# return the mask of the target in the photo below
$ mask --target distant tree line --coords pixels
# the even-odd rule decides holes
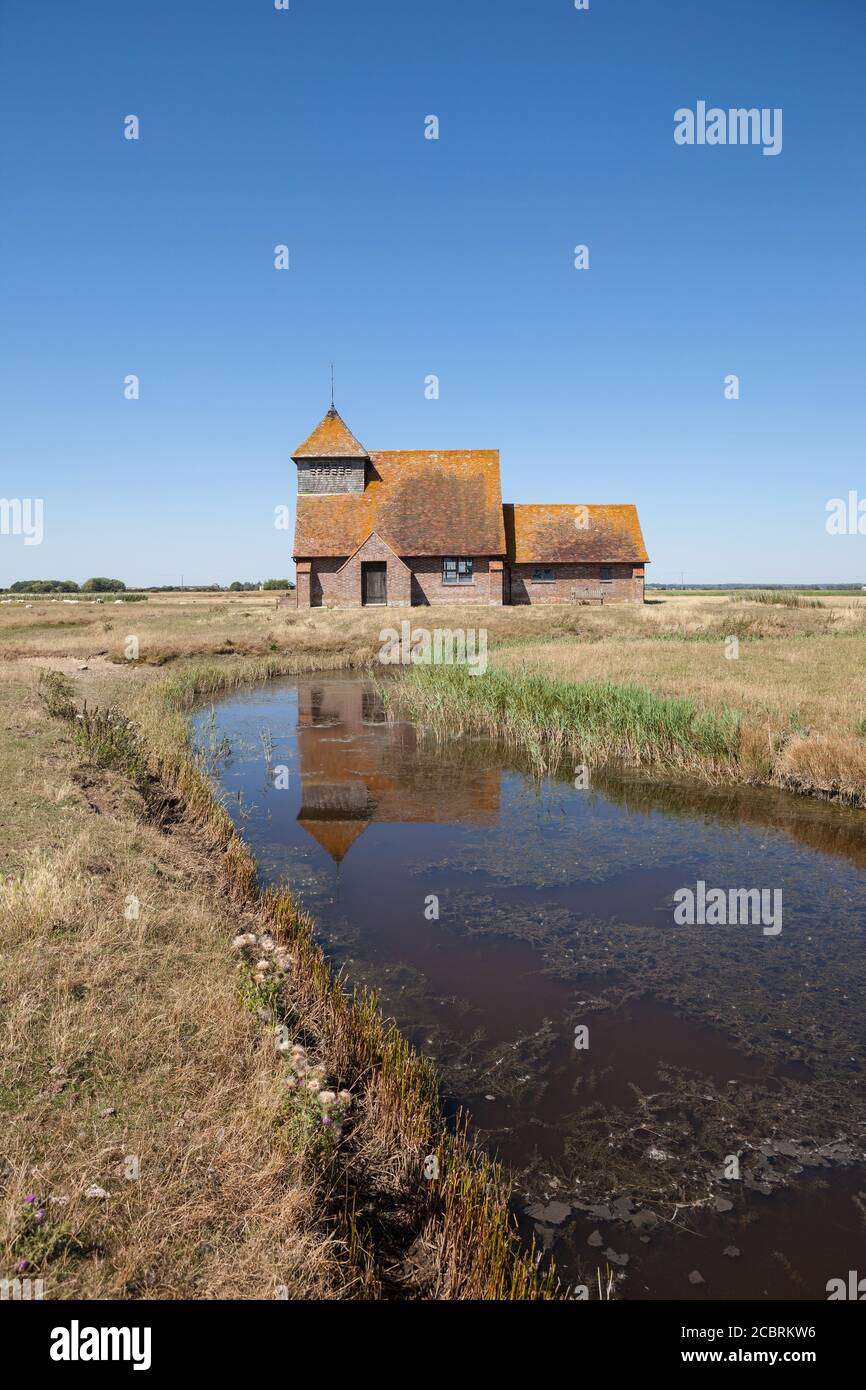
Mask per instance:
[[[8,589],[0,588],[0,592],[36,594],[75,593],[117,593],[126,592],[127,586],[123,581],[104,577],[93,577],[80,584],[73,580],[45,579],[22,580],[14,582]],[[152,586],[137,586],[137,592],[165,593],[190,591],[209,592],[275,590],[287,590],[295,587],[293,582],[288,579],[270,579],[263,581],[234,581],[226,587],[218,584],[184,586],[174,585]]]
[[[24,592],[37,594],[44,593],[69,593],[84,592],[88,593],[121,592],[127,590],[124,581],[102,577],[95,577],[87,580],[81,585],[71,580],[39,580],[17,581],[11,585],[7,592],[15,593]]]
[[[267,590],[285,590],[295,587],[288,579],[269,579],[259,583],[234,580],[228,587],[230,591],[246,591],[262,589]]]

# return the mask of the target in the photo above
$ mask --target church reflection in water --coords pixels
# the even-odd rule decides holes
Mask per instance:
[[[480,749],[431,746],[423,758],[417,756],[417,732],[409,725],[388,723],[381,693],[374,687],[366,687],[357,680],[334,678],[299,679],[297,741],[302,793],[298,823],[338,864],[369,824],[378,822],[495,824],[499,818],[501,770]]]

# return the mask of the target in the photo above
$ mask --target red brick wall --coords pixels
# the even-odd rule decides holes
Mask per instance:
[[[554,569],[554,582],[532,580],[533,570],[538,566],[521,564],[508,566],[511,603],[539,605],[572,602],[571,591],[585,586],[603,590],[605,603],[642,603],[644,599],[644,573],[642,565],[613,564],[607,567],[612,578],[608,581],[601,580],[601,566],[593,564],[561,564],[546,567]]]
[[[306,608],[310,606],[310,591],[311,567],[310,562],[296,561],[296,602],[298,608]]]
[[[362,603],[362,565],[366,562],[385,562],[387,607],[401,607],[410,605],[411,573],[406,563],[394,554],[378,536],[372,535],[352,558],[320,558],[311,560],[310,591],[309,605],[313,606],[334,607],[360,607]],[[306,606],[303,596],[299,591],[299,606]]]
[[[361,564],[367,560],[387,562],[386,587],[389,608],[413,605],[486,606],[504,603],[540,605],[571,602],[571,590],[584,586],[603,589],[606,603],[644,602],[644,573],[642,565],[610,565],[611,581],[601,581],[601,566],[586,564],[554,564],[554,582],[532,581],[533,565],[502,566],[502,562],[477,556],[474,561],[472,585],[447,585],[442,582],[442,557],[412,557],[404,561],[395,555],[386,544],[373,535],[349,562],[341,558],[315,559],[297,564],[297,606],[361,607]]]
[[[473,557],[473,582],[469,584],[444,584],[443,579],[443,557],[410,557],[407,562],[412,572],[412,603],[419,605],[486,605],[502,603],[502,570],[500,561],[488,561],[487,557]]]
[[[341,587],[337,578],[337,573],[346,561],[338,557],[337,558],[315,559],[311,562],[310,591],[309,606],[342,606]],[[300,597],[298,606],[302,606]]]

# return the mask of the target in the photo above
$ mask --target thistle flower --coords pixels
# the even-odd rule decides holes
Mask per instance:
[[[317,1098],[321,1105],[325,1106],[333,1104],[337,1098],[335,1093],[330,1090],[323,1090],[318,1093]]]

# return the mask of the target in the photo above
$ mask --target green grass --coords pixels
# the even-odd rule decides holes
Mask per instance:
[[[690,699],[660,696],[641,686],[618,682],[572,682],[559,680],[521,668],[505,670],[491,669],[477,677],[461,666],[416,666],[385,692],[387,700],[440,737],[487,734],[521,746],[539,763],[549,766],[567,754],[580,756],[590,762],[619,761],[634,763],[650,762],[684,768],[698,760],[721,769],[735,762],[740,741],[740,717],[734,710],[706,710]]]
[[[747,591],[742,595],[730,595],[731,602],[745,601],[768,605],[777,605],[789,608],[801,608],[822,609],[826,605],[818,598],[808,598],[799,593],[787,591],[757,591]]]

